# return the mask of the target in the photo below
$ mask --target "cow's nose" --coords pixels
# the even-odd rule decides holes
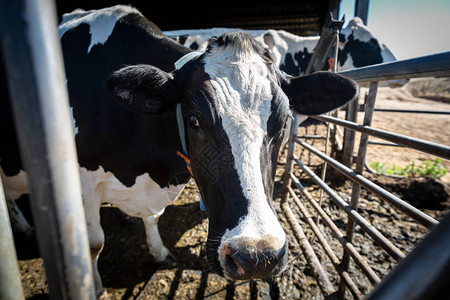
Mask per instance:
[[[242,240],[238,239],[225,243],[221,251],[222,265],[223,266],[225,275],[231,279],[241,280],[263,278],[269,278],[281,272],[284,268],[286,264],[288,255],[287,252],[287,243],[286,241],[283,247],[276,249],[272,247],[265,241],[250,239],[247,238]]]

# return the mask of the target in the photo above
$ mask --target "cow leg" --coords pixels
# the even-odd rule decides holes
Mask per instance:
[[[103,287],[101,278],[98,269],[98,259],[101,252],[103,248],[105,239],[103,230],[100,223],[100,203],[96,203],[96,201],[85,201],[85,208],[87,227],[89,242],[91,256],[95,288],[96,294],[98,298],[103,292]]]
[[[156,262],[162,262],[166,260],[166,259],[170,259],[174,260],[173,256],[170,252],[164,245],[159,233],[158,226],[158,221],[160,216],[164,210],[161,213],[147,217],[142,218],[145,227],[147,244],[149,248],[150,253],[154,258]]]
[[[12,229],[15,232],[22,233],[28,238],[30,238],[34,236],[34,229],[29,223],[17,205],[16,201],[12,200],[6,200],[7,207],[8,209],[9,217]]]
[[[14,201],[18,199],[23,195],[29,193],[27,174],[22,170],[16,175],[7,177],[0,166],[0,175],[6,200],[10,220],[13,231],[24,234],[27,237],[34,237],[34,229],[29,223],[17,205],[18,204]]]

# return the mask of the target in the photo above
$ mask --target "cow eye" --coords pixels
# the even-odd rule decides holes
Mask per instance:
[[[199,127],[199,123],[197,118],[193,115],[192,115],[190,116],[189,117],[189,124],[192,128],[197,129]]]

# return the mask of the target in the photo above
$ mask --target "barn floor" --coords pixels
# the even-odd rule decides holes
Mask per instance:
[[[103,226],[105,230],[106,244],[99,261],[100,271],[106,291],[103,299],[313,299],[323,298],[283,215],[279,216],[289,236],[290,248],[290,263],[283,275],[272,281],[253,281],[233,282],[220,277],[209,268],[205,259],[204,246],[207,236],[208,221],[205,213],[199,210],[197,186],[192,182],[174,204],[168,207],[160,220],[159,227],[165,244],[177,259],[177,263],[155,264],[147,251],[143,224],[139,219],[126,216],[115,208],[103,207],[101,213]],[[409,253],[428,231],[364,190],[362,190],[359,212],[396,245],[402,252]],[[382,176],[366,175],[398,195],[415,200],[424,190],[426,196],[432,194],[441,201],[434,206],[425,201],[415,203],[422,210],[440,221],[448,212],[450,207],[450,196],[449,173],[441,180],[426,178],[416,180],[408,179],[393,179]],[[375,113],[374,126],[380,128],[389,128],[393,131],[449,145],[448,131],[450,120],[448,116],[419,115],[394,115]],[[36,245],[30,242],[17,245],[22,281],[27,299],[48,299],[48,291],[42,261],[36,252]],[[383,277],[397,264],[356,226],[355,242],[357,249],[366,259],[378,276]],[[416,98],[408,98],[404,92],[396,90],[387,91],[381,90],[377,102],[380,107],[406,107],[410,109],[421,107],[450,110],[450,104]],[[393,162],[402,165],[431,158],[415,151],[401,148],[369,146],[368,161],[379,161],[389,165]],[[325,197],[323,206],[340,229],[345,230],[346,216]],[[350,269],[353,279],[364,295],[374,288],[361,272],[351,263]],[[338,277],[331,263],[318,245],[312,243],[333,284],[338,286]],[[349,199],[351,192],[351,183],[334,180],[331,184],[344,199]],[[320,225],[330,244],[341,259],[343,250],[338,241],[330,237],[330,231]],[[317,160],[298,149],[297,153],[302,156],[302,160],[319,170]],[[318,190],[306,177],[302,182],[314,197],[318,195]],[[275,188],[275,205],[279,213],[280,183],[278,179]],[[308,134],[324,132],[326,126],[308,127]],[[277,179],[282,175],[285,158],[284,151],[277,172]],[[299,217],[300,224],[307,228],[302,215],[291,205]],[[308,240],[313,241],[313,233],[306,230]],[[315,146],[322,150],[321,141],[315,140]],[[448,161],[443,161],[445,167],[450,168]],[[300,171],[296,170],[298,176],[303,177]]]

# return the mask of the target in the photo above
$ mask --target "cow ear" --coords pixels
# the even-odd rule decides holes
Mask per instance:
[[[151,65],[136,65],[126,67],[114,72],[107,80],[107,88],[116,101],[133,111],[136,111],[147,114],[158,114],[174,104],[176,100],[177,89],[173,81],[173,77],[169,74]]]
[[[352,80],[334,73],[322,71],[303,76],[295,77],[286,79],[282,86],[283,90],[288,97],[291,105],[297,112],[306,115],[315,115],[329,112],[342,106],[358,97],[358,85]]]

